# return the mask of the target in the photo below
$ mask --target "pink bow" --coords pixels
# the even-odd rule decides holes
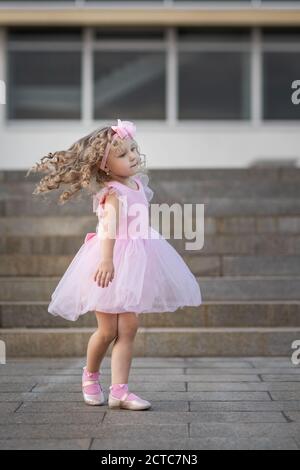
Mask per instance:
[[[121,139],[128,137],[129,137],[133,138],[136,132],[136,126],[130,121],[122,121],[118,118],[118,125],[116,126],[111,126],[111,127],[118,135]]]
[[[111,143],[107,143],[102,161],[101,162],[100,167],[103,171],[107,160],[111,144],[117,136],[118,136],[122,139],[130,137],[133,138],[136,132],[136,128],[135,124],[130,121],[122,121],[118,118],[118,125],[116,126],[111,126],[111,127],[115,132],[115,133],[111,142]]]
[[[85,243],[90,239],[94,237],[95,235],[96,237],[96,232],[90,232],[86,234],[84,242]]]

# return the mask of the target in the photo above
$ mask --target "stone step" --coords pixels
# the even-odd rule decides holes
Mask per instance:
[[[262,256],[224,256],[222,259],[222,272],[223,276],[283,276],[300,275],[300,256]],[[192,266],[197,273],[197,266]]]
[[[12,254],[10,255],[0,255],[0,276],[32,276],[43,277],[62,276],[73,259],[73,255],[64,256],[62,255],[32,255]],[[186,262],[194,274],[200,275],[218,276],[222,275],[221,265],[222,261],[220,257],[206,256],[193,261],[193,257],[183,256],[184,261]]]
[[[300,256],[283,254],[281,255],[276,253],[272,256],[263,254],[257,255],[238,255],[230,256],[226,255],[206,256],[194,254],[182,255],[184,260],[187,264],[195,276],[226,277],[239,276],[237,277],[264,276],[271,276],[275,277],[290,276],[300,276]]]
[[[243,276],[247,277],[252,276],[283,276],[300,275],[300,256],[288,255],[290,256],[229,256],[225,255],[213,256],[199,256],[195,255],[183,255],[183,258],[195,276]],[[62,276],[73,259],[72,255],[67,256],[59,255],[32,255],[12,254],[10,255],[0,255],[0,276]]]
[[[248,278],[234,277],[225,277],[221,278],[205,277],[197,277],[202,293],[202,297],[204,301],[225,301],[232,300],[236,301],[255,300],[300,300],[300,276],[295,276],[291,277],[287,276],[283,277],[262,277],[257,276]],[[58,277],[5,277],[1,279],[0,290],[0,300],[5,301],[48,301],[59,281]]]
[[[95,214],[94,215],[82,216],[74,217],[76,216],[48,216],[34,217],[30,216],[22,217],[0,217],[0,236],[71,236],[84,237],[85,233],[95,230],[98,220]],[[300,216],[299,218],[299,225],[300,223]]]
[[[200,307],[190,307],[174,312],[140,314],[140,326],[134,346],[134,356],[171,357],[200,356],[291,356],[292,341],[300,339],[300,168],[269,168],[186,170],[149,170],[150,186],[154,191],[153,203],[191,203],[205,204],[205,237],[203,250],[185,251],[186,240],[168,240],[183,257],[198,280],[204,302]],[[43,175],[38,174],[25,178],[26,171],[0,171],[0,286],[0,337],[6,344],[8,357],[36,357],[85,356],[88,341],[97,324],[93,311],[83,315],[74,323],[49,314],[47,310],[51,294],[82,243],[87,232],[95,231],[98,218],[92,213],[92,198],[83,192],[63,206],[56,204],[60,191],[54,191],[46,195],[32,195],[35,185]]]
[[[0,217],[0,236],[78,236],[83,237],[87,232],[95,230],[98,221],[96,215],[80,216],[56,216],[36,217],[32,216],[18,217]],[[204,232],[207,235],[237,235],[242,234],[246,235],[253,234],[273,233],[278,234],[300,234],[300,216],[289,217],[289,216],[236,216],[231,217],[205,217]],[[154,220],[152,224],[158,231],[162,232],[162,227],[155,227]],[[173,227],[173,215],[170,221],[170,227]],[[195,224],[195,212],[194,215],[192,223]]]
[[[157,192],[151,202],[158,204],[165,203],[171,205],[175,203],[182,204],[204,204],[205,216],[253,216],[257,215],[276,216],[300,216],[300,197],[249,198],[246,194],[240,197],[234,196],[230,199],[227,195],[219,198],[213,197],[204,197],[198,196],[193,193],[189,195],[177,193],[171,194],[167,192],[160,191],[158,195]],[[91,198],[81,195],[63,205],[57,205],[58,193],[55,196],[50,194],[46,196],[21,197],[17,195],[8,199],[4,198],[0,199],[0,216],[44,216],[46,212],[50,216],[75,216],[92,214],[92,202]]]
[[[195,180],[191,179],[188,181],[175,179],[170,181],[162,180],[151,180],[148,185],[153,188],[158,198],[167,197],[175,199],[180,198],[196,199],[201,198],[223,198],[225,194],[227,198],[242,197],[246,195],[251,199],[264,198],[296,198],[300,196],[300,179],[297,181],[290,181],[280,182],[277,180],[263,180],[262,178],[255,180],[252,178],[243,180],[235,179],[220,180],[216,179],[206,180]],[[26,181],[20,181],[18,182],[2,182],[0,185],[0,198],[7,200],[14,200],[17,195],[27,199],[39,199],[33,193],[35,187],[34,183]]]
[[[197,248],[197,243],[194,238],[192,239],[165,237],[168,242],[182,255],[188,256],[227,255],[291,255],[300,255],[300,235],[288,234],[281,233],[279,234],[261,233],[263,234],[230,234],[204,235],[204,244],[201,249],[187,249],[187,244],[191,243]],[[84,242],[84,236],[29,236],[0,236],[0,254],[18,254],[27,255],[31,254],[42,255],[72,255],[74,256]],[[91,229],[95,232],[95,226]],[[201,246],[201,238],[198,245]]]
[[[253,327],[300,327],[300,301],[271,301],[259,302],[255,301],[235,302],[229,301],[221,302],[206,302],[200,307],[190,307],[174,312],[152,313],[144,313],[139,316],[140,326],[155,327]],[[0,303],[0,328],[44,328],[97,327],[95,312],[89,312],[80,316],[76,322],[66,320],[58,316],[54,316],[47,311],[49,303],[44,301],[36,302],[9,301]]]
[[[300,181],[300,167],[290,167],[282,166],[263,167],[254,166],[246,168],[200,168],[186,169],[182,168],[176,169],[148,169],[149,177],[157,181],[184,181],[188,183],[191,181],[207,181],[211,180],[224,181],[257,181],[272,181],[280,183],[287,182]],[[0,182],[3,183],[7,182],[11,183],[18,182],[38,182],[42,175],[39,173],[32,173],[25,179],[27,168],[18,170],[4,170],[0,171]]]
[[[290,357],[293,351],[291,346],[294,341],[300,338],[300,328],[191,328],[187,327],[175,328],[161,328],[139,327],[134,344],[133,357],[185,357],[189,356],[206,357],[210,356],[214,357],[255,356],[285,356]],[[6,354],[8,358],[15,357],[82,357],[86,355],[87,342],[95,329],[89,328],[70,328],[40,329],[13,328],[0,330],[1,339],[6,343]],[[112,343],[108,349],[106,355],[111,356]]]

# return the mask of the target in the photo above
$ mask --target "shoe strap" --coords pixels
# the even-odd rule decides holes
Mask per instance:
[[[82,384],[83,388],[84,387],[88,385],[98,384],[99,386],[99,381],[97,380],[86,380],[88,381],[84,381]]]
[[[123,393],[125,394],[120,398],[121,401],[125,401],[130,393],[129,391],[127,392]]]

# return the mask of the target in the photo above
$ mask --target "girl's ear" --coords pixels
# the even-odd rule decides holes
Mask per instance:
[[[103,170],[100,168],[101,162],[98,163],[97,164],[97,168],[99,171],[103,171],[107,174],[109,174],[109,169],[106,164]]]
[[[101,164],[101,162],[98,162],[96,165],[98,170],[104,171],[107,172],[107,169],[106,164],[104,170],[101,170],[100,166]]]

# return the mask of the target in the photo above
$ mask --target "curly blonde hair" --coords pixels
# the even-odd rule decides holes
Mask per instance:
[[[69,187],[61,193],[58,200],[58,204],[62,205],[66,202],[82,189],[86,189],[88,193],[93,194],[103,187],[105,182],[110,182],[112,178],[99,168],[101,162],[104,154],[107,143],[111,143],[114,133],[113,129],[109,125],[92,132],[76,141],[66,150],[60,150],[53,153],[51,152],[41,158],[40,162],[38,162],[27,171],[26,178],[32,172],[49,173],[40,180],[32,194],[48,193],[50,191],[60,188],[63,183]],[[145,161],[141,163],[141,157],[140,159],[139,172],[146,173]],[[112,145],[114,149],[122,146],[122,141],[116,139]],[[140,158],[143,154],[141,154],[137,143],[134,139]]]

